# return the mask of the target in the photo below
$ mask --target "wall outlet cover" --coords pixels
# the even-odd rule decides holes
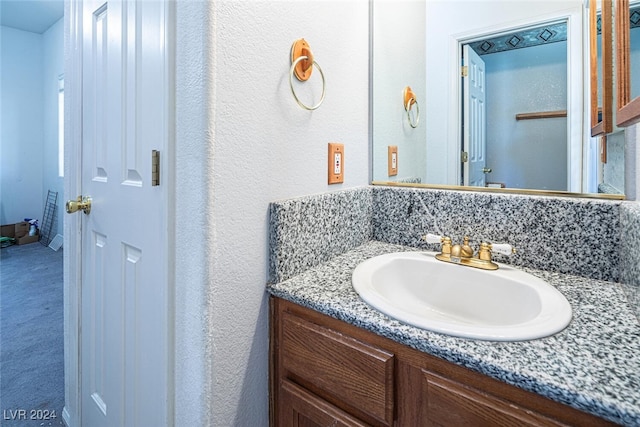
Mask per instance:
[[[328,143],[328,184],[335,184],[344,182],[344,144],[340,143]]]
[[[396,176],[398,173],[398,146],[388,146],[388,176]]]

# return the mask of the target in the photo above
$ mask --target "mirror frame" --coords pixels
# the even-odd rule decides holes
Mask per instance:
[[[629,0],[616,0],[615,19],[616,23],[615,30],[617,45],[616,55],[617,99],[617,105],[616,122],[619,127],[625,127],[637,123],[640,119],[640,96],[632,100],[630,99],[631,95],[630,52],[630,18],[629,14],[630,6]]]
[[[575,198],[610,200],[625,200],[626,196],[622,194],[596,193],[583,193],[563,191],[543,190],[532,189],[500,188],[478,187],[453,185],[437,184],[409,183],[390,181],[372,181],[370,185],[375,186],[398,187],[424,189],[458,191],[486,193],[511,194],[518,195],[547,196],[553,196]]]
[[[601,89],[602,107],[601,120],[599,116],[598,96],[600,89],[598,82],[598,74],[597,21],[597,4],[596,0],[591,0],[589,8],[589,31],[590,53],[590,87],[591,137],[607,134],[613,132],[613,62],[612,45],[613,27],[612,22],[613,4],[612,0],[600,0],[601,6],[601,40],[602,82]]]

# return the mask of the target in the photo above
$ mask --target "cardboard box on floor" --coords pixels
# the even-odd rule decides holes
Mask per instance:
[[[8,225],[4,225],[0,226],[0,237],[7,237],[14,238],[15,236],[15,224],[12,224]]]
[[[39,239],[39,233],[33,236],[29,236],[29,230],[30,224],[27,222],[19,222],[19,223],[0,226],[0,236],[5,237],[16,238],[16,244],[20,245],[37,242]]]

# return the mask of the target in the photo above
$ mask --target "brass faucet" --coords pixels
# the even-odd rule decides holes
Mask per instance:
[[[510,255],[516,251],[511,245],[505,244],[491,244],[483,242],[480,245],[477,256],[474,256],[474,250],[469,244],[469,237],[465,236],[462,244],[452,245],[452,240],[448,237],[442,237],[429,234],[422,238],[429,243],[441,243],[441,252],[434,256],[440,261],[447,262],[487,270],[496,270],[500,267],[492,261],[492,251],[505,255]]]

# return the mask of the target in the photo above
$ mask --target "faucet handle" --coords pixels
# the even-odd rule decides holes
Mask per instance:
[[[443,242],[444,238],[443,236],[439,236],[434,234],[429,233],[423,236],[422,235],[422,240],[426,241],[427,243],[434,244],[438,244]]]
[[[483,261],[492,262],[491,253],[494,252],[503,255],[509,256],[517,251],[509,244],[491,244],[482,242],[479,249],[478,254],[478,258]]]
[[[492,252],[507,256],[509,256],[515,253],[516,253],[516,251],[513,247],[513,246],[509,244],[504,243],[502,244],[492,244],[491,243],[490,248]]]
[[[434,234],[429,233],[421,237],[422,240],[432,244],[441,244],[441,253],[439,254],[447,257],[451,255],[452,243],[450,237],[434,235]]]

